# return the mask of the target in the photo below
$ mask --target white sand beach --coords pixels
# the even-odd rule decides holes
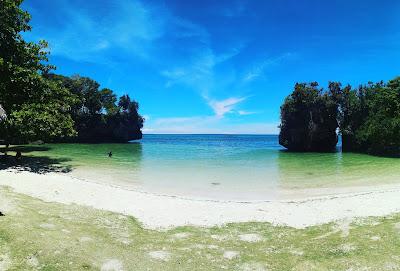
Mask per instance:
[[[351,219],[356,217],[379,216],[388,215],[400,211],[400,185],[386,185],[369,187],[368,191],[364,190],[358,192],[353,188],[350,193],[333,194],[324,196],[312,196],[302,199],[268,201],[262,202],[232,202],[181,198],[164,195],[158,195],[136,191],[127,190],[117,187],[74,178],[69,175],[57,173],[40,174],[10,170],[0,170],[0,185],[10,187],[16,192],[32,196],[50,202],[82,205],[133,216],[139,220],[145,228],[158,229],[166,229],[178,226],[190,225],[197,226],[209,226],[220,225],[232,222],[267,222],[301,228],[343,219]]]

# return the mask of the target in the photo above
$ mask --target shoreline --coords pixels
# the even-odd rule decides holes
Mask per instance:
[[[333,187],[317,187],[295,188],[284,188],[274,195],[278,195],[280,196],[271,197],[271,195],[265,196],[265,199],[256,199],[252,200],[233,198],[230,197],[217,199],[214,197],[206,197],[198,195],[193,195],[189,193],[182,195],[183,193],[170,194],[167,192],[162,192],[150,191],[139,186],[131,187],[116,182],[114,183],[108,183],[105,181],[94,181],[93,179],[75,175],[70,173],[63,174],[59,173],[55,173],[58,174],[68,176],[72,179],[78,180],[79,182],[92,183],[105,186],[124,190],[142,194],[170,198],[174,198],[182,200],[206,202],[225,203],[238,203],[245,204],[268,203],[274,202],[291,203],[297,202],[300,203],[310,201],[325,200],[334,197],[344,198],[373,193],[379,193],[393,191],[400,191],[400,183],[387,183],[377,184],[353,185]]]
[[[132,216],[136,218],[145,228],[156,229],[168,229],[181,226],[200,226],[204,227],[217,226],[229,223],[250,222],[267,222],[277,225],[284,225],[296,228],[303,228],[344,219],[352,219],[357,217],[380,216],[389,215],[400,211],[400,185],[380,185],[369,187],[369,190],[355,192],[353,187],[349,193],[339,193],[321,196],[311,196],[306,198],[298,199],[255,201],[225,201],[190,198],[183,198],[178,196],[160,195],[144,192],[124,189],[116,186],[79,179],[66,174],[56,173],[39,174],[24,171],[10,170],[0,170],[0,186],[8,186],[18,193],[25,194],[49,202],[53,202],[82,205]]]
[[[389,180],[372,181],[366,178],[362,181],[358,181],[351,183],[341,183],[334,185],[331,183],[326,184],[318,182],[312,185],[290,185],[271,184],[270,186],[251,183],[245,186],[231,185],[230,181],[218,183],[200,181],[200,183],[195,185],[180,183],[183,185],[159,182],[156,186],[154,182],[146,185],[146,181],[137,181],[136,176],[111,176],[105,171],[99,172],[99,170],[88,167],[79,166],[66,174],[72,178],[87,182],[119,188],[126,190],[148,194],[197,201],[248,203],[254,203],[284,201],[299,201],[306,200],[310,198],[320,198],[348,194],[357,194],[368,193],[372,191],[378,192],[384,190],[400,189],[400,182],[392,178]],[[191,183],[192,179],[187,182]]]

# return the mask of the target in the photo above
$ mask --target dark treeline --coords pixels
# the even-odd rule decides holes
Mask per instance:
[[[106,88],[100,89],[100,84],[90,78],[77,76],[67,77],[61,75],[47,74],[43,76],[49,80],[56,82],[69,91],[75,98],[68,111],[74,122],[74,127],[77,134],[75,137],[59,138],[58,141],[81,142],[95,143],[104,142],[128,142],[128,141],[142,138],[141,128],[143,127],[144,118],[138,114],[139,104],[127,95],[123,95],[118,100],[115,93],[110,89]]]
[[[335,149],[338,139],[338,131],[342,138],[342,152],[362,152],[376,155],[393,156],[400,156],[400,76],[386,83],[384,82],[374,83],[370,82],[355,89],[348,85],[344,87],[338,82],[330,82],[327,89],[319,88],[317,82],[296,84],[293,93],[288,96],[281,107],[281,129],[278,142],[289,150],[298,151],[331,151]]]
[[[116,95],[109,89],[100,89],[99,84],[90,78],[75,76],[70,78],[49,73],[56,68],[48,63],[49,52],[45,40],[38,43],[24,41],[21,33],[32,30],[29,24],[30,15],[19,7],[23,0],[1,0],[0,5],[0,140],[7,144],[18,144],[41,140],[48,142],[63,142],[67,141],[80,142],[126,142],[130,140],[142,138],[141,130],[144,120],[138,113],[138,103],[132,100],[127,95],[120,97],[118,101]]]

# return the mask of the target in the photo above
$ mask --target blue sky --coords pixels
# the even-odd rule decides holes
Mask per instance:
[[[330,80],[356,85],[370,81],[387,80],[400,74],[400,0],[333,0],[329,1],[311,0],[248,0],[203,0],[199,1],[181,0],[25,0],[23,7],[32,14],[33,31],[24,35],[29,40],[45,39],[49,42],[51,51],[51,62],[57,66],[57,73],[68,75],[78,74],[94,78],[104,87],[112,88],[119,95],[127,93],[140,102],[140,111],[146,118],[144,133],[248,133],[265,134],[278,133],[280,104],[292,90],[295,82],[318,81],[323,87]]]

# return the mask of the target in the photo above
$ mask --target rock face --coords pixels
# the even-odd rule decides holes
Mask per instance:
[[[76,96],[75,103],[70,107],[68,112],[74,122],[74,129],[76,132],[76,136],[59,138],[54,141],[59,142],[84,143],[124,143],[142,138],[142,134],[141,130],[143,127],[144,119],[139,113],[139,104],[127,95],[120,96],[117,100],[117,95],[110,89],[105,88],[101,89],[100,84],[91,78],[78,76],[66,77],[61,75],[51,74],[47,74],[46,79],[56,82],[65,88],[72,94]]]
[[[281,132],[279,136],[279,144],[291,151],[308,152],[322,152],[331,151],[335,150],[336,145],[338,141],[338,138],[335,130],[331,131],[323,128],[319,128],[317,124],[311,121],[310,122],[310,126],[315,127],[310,129],[282,129],[281,127]]]
[[[99,116],[97,119],[92,117],[91,119],[80,119],[76,121],[76,129],[78,134],[76,137],[68,139],[68,142],[85,143],[109,143],[114,142],[119,143],[123,143],[142,138],[141,128],[143,127],[143,121],[141,116],[137,114],[131,116],[127,113],[119,113],[111,116]]]
[[[295,89],[292,94],[287,97],[284,103],[281,107],[281,123],[280,127],[279,144],[291,151],[315,151],[320,152],[331,151],[335,149],[338,139],[336,131],[338,127],[337,116],[337,104],[328,93],[324,93],[318,88],[316,83],[308,84],[296,84]]]

